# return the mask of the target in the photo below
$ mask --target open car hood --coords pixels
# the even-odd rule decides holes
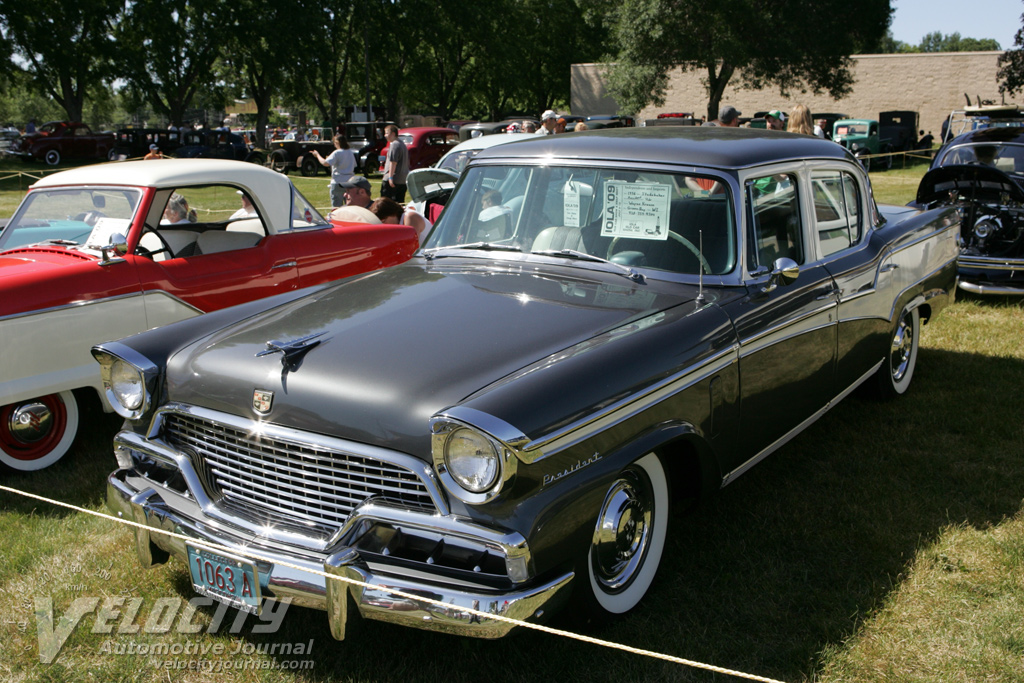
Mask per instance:
[[[1012,176],[998,169],[980,164],[940,166],[927,172],[920,182],[916,200],[916,204],[927,204],[946,195],[951,191],[956,190],[962,195],[980,200],[998,200],[1003,194],[1013,201],[1024,202],[1024,190]]]
[[[424,202],[435,197],[452,191],[459,178],[459,174],[447,169],[425,168],[411,171],[407,177],[407,185],[412,202]]]

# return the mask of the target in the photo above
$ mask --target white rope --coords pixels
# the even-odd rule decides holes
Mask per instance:
[[[173,532],[151,527],[132,521],[0,485],[0,490],[23,496],[83,513],[125,524],[186,541],[191,545],[214,551],[225,552],[231,555],[269,562],[275,565],[315,574],[328,580],[332,579],[374,590],[380,590],[410,600],[428,603],[443,608],[451,608],[449,604],[420,595],[413,595],[394,588],[371,584],[270,558],[248,550],[242,553],[237,549],[213,544]],[[608,648],[649,657],[665,661],[763,683],[785,683],[776,679],[758,676],[640,648],[630,646],[504,616],[485,612],[466,607],[460,607],[460,611],[482,618],[490,619]]]

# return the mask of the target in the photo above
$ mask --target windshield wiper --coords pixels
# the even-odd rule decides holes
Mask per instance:
[[[502,244],[483,241],[474,243],[450,245],[423,251],[424,257],[429,260],[434,258],[442,252],[457,250],[484,250],[521,252],[521,248],[514,245]]]
[[[40,245],[49,244],[67,246],[77,246],[78,242],[70,240],[58,238],[52,238],[36,243]]]
[[[632,268],[600,257],[576,250],[568,249],[560,250],[547,250],[531,251],[532,254],[575,259],[575,260],[595,262],[610,265],[622,271],[622,274],[634,282],[641,283],[645,282],[645,276],[641,273]]]

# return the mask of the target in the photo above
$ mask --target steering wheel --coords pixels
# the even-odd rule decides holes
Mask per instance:
[[[689,240],[676,232],[670,230],[667,235],[684,246],[697,257],[706,274],[711,274],[712,271],[710,265],[699,249]],[[610,244],[606,258],[610,260],[616,252],[615,249],[621,237],[615,236]]]
[[[157,237],[161,244],[160,248],[155,250],[151,250],[141,245],[141,236],[139,245],[136,248],[136,253],[141,256],[155,260],[156,255],[162,253],[166,253],[170,259],[174,257],[172,248],[161,233],[150,225],[146,224],[143,229],[143,235],[150,233]]]

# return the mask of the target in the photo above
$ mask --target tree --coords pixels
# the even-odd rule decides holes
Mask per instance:
[[[997,51],[1001,49],[998,42],[993,39],[986,39],[964,38],[957,32],[945,36],[940,32],[932,32],[924,36],[919,46],[919,51],[925,53],[948,52],[983,51]]]
[[[12,46],[22,68],[31,78],[36,87],[64,109],[67,120],[82,121],[85,97],[101,88],[105,77],[109,75],[113,43],[108,39],[112,23],[121,11],[122,3],[106,0],[76,0],[70,3],[63,0],[0,0],[0,24],[4,31],[4,42]],[[19,68],[14,63],[8,62],[5,68]]]
[[[353,73],[363,74],[362,67],[357,72],[353,65],[363,65],[361,42],[355,38],[357,23],[357,5],[351,0],[292,0],[294,14],[276,26],[286,25],[303,27],[303,36],[277,36],[277,40],[294,41],[295,48],[287,62],[276,66],[284,69],[288,76],[286,92],[294,102],[311,102],[319,111],[322,119],[334,122],[338,120],[343,100],[349,100],[359,92]]]
[[[283,0],[268,4],[259,0],[236,0],[227,7],[227,18],[231,29],[224,58],[231,66],[233,77],[240,89],[256,104],[257,112],[254,126],[257,141],[265,140],[274,98],[281,92],[281,64],[289,63],[296,44],[293,40],[281,40],[280,27],[287,24],[294,11],[294,3]]]
[[[784,96],[792,90],[822,92],[838,97],[850,92],[853,80],[849,55],[875,48],[884,36],[891,16],[890,0],[864,0],[852,11],[848,0],[820,0],[813,3],[765,3],[752,0],[626,0],[610,9],[610,19],[621,50],[609,86],[625,111],[634,112],[651,103],[663,104],[669,72],[675,68],[704,70],[708,98],[707,113],[709,119],[717,118],[723,91],[736,74],[747,88],[776,86]]]
[[[1014,95],[1024,89],[1024,26],[1016,32],[1014,44],[1016,49],[1007,50],[999,59],[1000,68],[997,75],[1000,84],[999,89],[1002,94]],[[1021,19],[1024,25],[1024,14]]]
[[[199,92],[210,89],[218,82],[214,67],[220,56],[220,48],[228,41],[230,25],[222,11],[226,4],[218,0],[132,0],[116,34],[120,50],[118,62],[119,72],[136,100],[145,101],[177,127],[185,123],[185,112],[192,106]]]

